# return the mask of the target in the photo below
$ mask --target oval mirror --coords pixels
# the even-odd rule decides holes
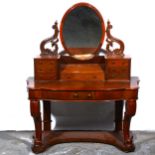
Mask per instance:
[[[65,14],[62,19],[60,27],[60,37],[62,44],[65,49],[66,53],[67,52],[73,57],[77,59],[82,60],[90,59],[96,55],[99,51],[102,45],[104,39],[105,33],[105,27],[104,22],[101,15],[97,9],[91,5],[87,3],[78,3],[69,9]]]

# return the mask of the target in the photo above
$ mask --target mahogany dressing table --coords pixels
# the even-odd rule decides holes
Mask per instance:
[[[110,144],[115,146],[123,151],[128,152],[134,151],[133,137],[130,131],[130,122],[133,115],[134,117],[136,110],[136,101],[138,97],[138,85],[139,81],[138,77],[130,77],[131,58],[124,55],[124,42],[112,36],[111,33],[112,26],[108,20],[106,28],[102,17],[98,10],[93,6],[87,3],[79,3],[69,8],[63,17],[60,26],[60,39],[65,50],[58,52],[58,36],[59,32],[57,22],[53,26],[54,32],[53,36],[42,41],[40,45],[41,52],[40,56],[34,58],[34,77],[28,78],[27,82],[28,94],[30,102],[30,106],[31,114],[34,120],[35,130],[34,139],[34,143],[32,147],[32,152],[39,153],[45,151],[48,147],[58,143],[75,142],[96,142]],[[115,101],[115,131],[57,131],[51,130],[51,103],[54,99],[59,105],[59,101],[78,101],[84,104],[89,101],[93,101],[96,102],[96,107],[98,101],[111,100]],[[101,47],[105,38],[105,34],[107,43],[105,51]],[[40,110],[40,101],[43,101],[43,111]],[[50,49],[44,46],[49,43],[53,46]],[[113,43],[118,44],[118,48],[113,47]],[[125,111],[123,115],[123,106],[125,106]],[[41,116],[41,111],[43,114],[43,119]]]

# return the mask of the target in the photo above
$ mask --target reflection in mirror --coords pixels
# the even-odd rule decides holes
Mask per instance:
[[[103,25],[102,27],[103,22],[101,18],[94,9],[91,8],[87,6],[78,6],[73,9],[67,14],[63,20],[62,33],[63,44],[66,50],[74,57],[78,59],[83,59],[83,60],[92,58],[100,45],[103,44],[100,42],[102,42],[104,34],[103,29]]]

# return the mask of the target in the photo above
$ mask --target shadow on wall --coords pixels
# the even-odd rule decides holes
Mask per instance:
[[[100,103],[90,102],[83,103],[77,102],[69,102],[71,103],[63,102],[52,102],[51,108],[52,114],[55,119],[56,123],[54,129],[55,130],[114,130],[114,106],[114,102],[110,101],[106,101],[108,102],[98,102]]]

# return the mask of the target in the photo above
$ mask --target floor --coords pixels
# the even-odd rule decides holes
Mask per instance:
[[[136,147],[136,148],[135,152],[131,153],[124,153],[120,151],[114,147],[109,145],[96,143],[73,143],[59,144],[54,146],[50,148],[45,152],[38,155],[155,155],[155,132],[139,131],[134,131],[134,140]],[[35,154],[31,152],[32,136],[33,132],[27,131],[1,131],[0,134],[0,155],[33,155]]]

